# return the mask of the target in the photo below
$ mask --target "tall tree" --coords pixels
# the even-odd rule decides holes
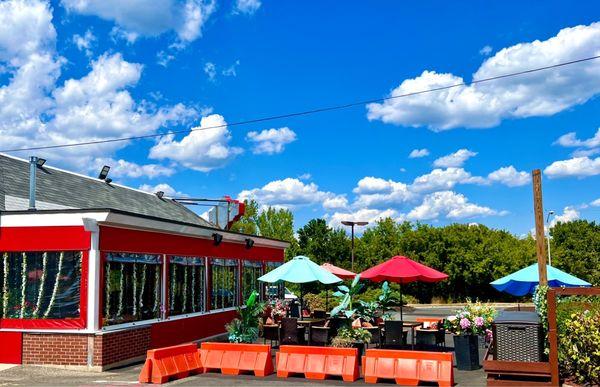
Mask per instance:
[[[270,207],[261,212],[257,219],[257,224],[260,235],[266,237],[278,239],[290,242],[290,246],[286,251],[286,260],[288,260],[295,256],[298,249],[297,242],[295,238],[293,224],[293,215],[291,211],[287,209],[278,209]]]
[[[552,264],[556,267],[589,282],[595,286],[600,286],[600,224],[584,220],[578,220],[565,223],[560,222],[553,227],[550,231],[552,237],[551,242],[551,248]]]

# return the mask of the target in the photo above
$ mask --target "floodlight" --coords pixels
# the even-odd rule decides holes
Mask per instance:
[[[215,247],[216,246],[219,246],[223,239],[223,235],[218,233],[213,233],[212,235]]]
[[[110,166],[104,165],[101,170],[100,175],[99,173],[98,179],[105,180],[106,180],[107,177],[110,170]]]
[[[112,179],[110,178],[105,178],[104,181],[108,184],[110,184],[112,181]]]
[[[41,167],[46,163],[46,159],[41,158],[37,158],[37,159],[36,163],[37,167]]]
[[[164,192],[163,191],[159,191],[155,193],[158,198],[162,199],[164,195]]]
[[[245,240],[246,244],[246,249],[248,249],[252,248],[254,244],[254,240],[250,238],[246,238]]]

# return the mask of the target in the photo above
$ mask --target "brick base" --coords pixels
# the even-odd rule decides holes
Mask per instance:
[[[22,364],[74,366],[91,366],[99,368],[104,368],[109,365],[144,356],[150,347],[150,327],[140,327],[100,335],[78,334],[43,333],[23,333],[23,350]],[[93,350],[93,356],[88,360],[88,352]]]

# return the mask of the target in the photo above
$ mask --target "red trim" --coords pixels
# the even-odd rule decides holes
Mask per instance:
[[[100,264],[99,273],[99,282],[98,286],[99,296],[99,302],[98,306],[99,310],[98,317],[98,327],[103,328],[104,312],[105,280],[105,269],[106,255],[104,252],[100,252],[99,255]]]
[[[44,226],[42,227],[0,227],[0,251],[6,252],[19,251],[64,251],[69,250],[82,251],[90,249],[91,239],[91,233],[85,230],[83,226]]]
[[[164,309],[164,314],[165,318],[168,318],[170,314],[169,306],[170,304],[169,296],[170,286],[170,271],[169,264],[170,260],[167,255],[163,255],[163,264],[165,267],[165,272],[164,270],[165,278],[161,282],[161,288],[163,283],[166,284],[165,289],[165,295],[164,299],[165,301],[165,305],[161,304]]]
[[[145,231],[111,227],[107,226],[100,226],[100,251],[110,251],[178,255],[201,256],[255,260],[283,261],[284,253],[284,248],[273,248],[261,246],[255,246],[247,250],[244,243],[222,242],[219,246],[215,246],[212,239],[207,239],[149,231]]]
[[[0,332],[0,343],[3,343],[0,347],[0,363],[17,364],[22,364],[22,332]]]
[[[88,283],[88,273],[89,255],[88,251],[82,252],[80,287],[80,314],[79,318],[60,319],[24,319],[0,318],[0,328],[5,329],[85,329],[87,325],[87,305]]]

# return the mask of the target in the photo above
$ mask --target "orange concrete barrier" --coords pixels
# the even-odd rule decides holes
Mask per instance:
[[[280,346],[280,351],[276,354],[277,372],[277,376],[286,378],[292,374],[303,374],[308,379],[317,379],[322,380],[328,376],[341,376],[344,381],[351,382],[357,380],[359,376],[358,363],[358,350],[355,348],[344,348],[304,346],[284,346]]]
[[[152,383],[161,384],[166,382],[171,378],[180,379],[196,373],[202,373],[203,369],[197,351],[197,345],[193,343],[155,349],[147,351],[147,358],[139,377],[139,383]]]
[[[453,353],[417,351],[389,350],[367,349],[365,355],[362,359],[362,363],[364,378],[366,383],[376,383],[380,379],[394,379],[397,384],[406,385],[417,385],[421,382],[437,382],[439,386],[454,386],[453,363]]]
[[[199,350],[200,358],[205,372],[218,369],[224,374],[233,375],[238,375],[243,372],[253,372],[255,376],[263,377],[271,374],[274,372],[270,345],[255,344],[223,343],[203,342]]]

